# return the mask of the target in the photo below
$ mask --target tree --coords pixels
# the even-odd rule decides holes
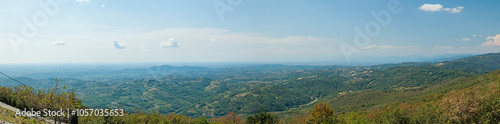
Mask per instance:
[[[302,111],[302,113],[296,114],[294,119],[293,117],[293,122],[297,124],[306,124],[307,122],[308,116],[307,118],[308,114],[304,111]]]
[[[334,110],[329,107],[329,104],[320,102],[317,104],[315,104],[313,110],[311,111],[311,115],[308,120],[313,123],[324,124],[328,124],[335,123],[337,122],[336,118],[334,114],[335,114]]]
[[[471,89],[457,90],[453,90],[446,94],[443,98],[439,106],[441,108],[446,111],[444,111],[443,115],[447,118],[449,123],[477,123],[480,113],[479,109],[482,103],[481,103],[484,96],[481,96],[480,93],[479,87],[474,87]]]
[[[209,124],[209,122],[207,118],[203,117],[199,117],[195,119],[193,123],[196,124]]]
[[[260,110],[252,116],[247,117],[247,120],[246,120],[248,124],[275,124],[279,123],[279,119],[276,115],[269,113],[265,112],[265,110],[263,109],[261,110]]]
[[[225,117],[216,118],[212,118],[211,121],[216,122],[220,122],[226,124],[230,123],[231,124],[238,124],[242,123],[241,121],[241,117],[240,117],[234,112],[229,112],[229,113],[224,116]]]

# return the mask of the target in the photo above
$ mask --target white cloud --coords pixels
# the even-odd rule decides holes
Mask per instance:
[[[74,0],[77,2],[90,2],[90,0]]]
[[[218,41],[217,40],[212,38],[210,41],[212,42],[210,43],[214,43]]]
[[[423,11],[439,12],[437,11],[446,11],[450,13],[459,13],[465,8],[461,6],[460,6],[452,8],[445,8],[440,4],[424,4],[418,8]]]
[[[180,47],[179,46],[175,38],[172,38],[168,39],[168,41],[162,41],[160,44],[162,48],[176,47]]]
[[[426,11],[441,11],[443,10],[443,6],[439,4],[424,4],[418,8],[421,10]]]
[[[118,49],[123,49],[127,48],[127,46],[123,44],[119,43],[120,42],[116,39],[113,39],[114,45],[115,48]]]
[[[66,45],[66,42],[64,41],[56,41],[54,42],[49,43],[52,45],[62,46]]]
[[[478,36],[474,34],[474,35],[471,36],[476,37]]]
[[[468,38],[462,38],[462,41],[470,41],[472,39]]]
[[[459,6],[457,7],[449,9],[451,8],[445,8],[444,10],[449,12],[450,13],[457,13],[461,12],[464,8],[465,7]]]
[[[490,36],[486,38],[486,40],[490,40],[494,38],[493,36]]]
[[[497,36],[490,36],[485,39],[490,41],[487,41],[481,44],[483,45],[480,46],[485,47],[487,47],[500,46],[500,34],[495,35]]]
[[[101,7],[104,7],[102,8],[106,7],[106,4],[101,4]]]

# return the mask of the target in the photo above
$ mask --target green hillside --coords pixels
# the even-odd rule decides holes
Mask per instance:
[[[368,66],[298,66],[276,65],[259,65],[216,68],[157,66],[153,68],[116,70],[114,75],[119,75],[123,71],[123,77],[108,79],[109,75],[98,76],[104,72],[87,75],[82,77],[98,77],[91,80],[75,78],[64,78],[57,89],[65,89],[61,92],[68,92],[75,90],[71,94],[76,96],[82,105],[92,108],[121,108],[130,113],[138,116],[169,115],[176,112],[181,117],[194,122],[193,117],[206,117],[215,122],[226,120],[230,117],[243,117],[266,116],[262,109],[284,120],[290,120],[294,122],[304,118],[320,102],[328,103],[328,107],[336,111],[336,122],[350,122],[346,118],[357,117],[353,120],[363,120],[363,122],[388,122],[392,123],[401,122],[413,122],[417,120],[412,112],[397,113],[409,108],[400,108],[406,106],[424,105],[440,111],[431,111],[439,120],[432,120],[437,123],[456,121],[447,117],[445,110],[450,108],[437,106],[437,103],[451,105],[442,99],[452,98],[449,93],[472,92],[471,88],[479,89],[481,100],[487,100],[491,97],[483,94],[492,93],[492,82],[498,83],[500,76],[500,70],[489,72],[491,70],[499,68],[499,53],[475,56],[451,61],[433,63],[423,62],[378,65]],[[42,90],[48,87],[54,87],[51,82],[56,82],[55,78],[37,79],[22,77],[17,78],[29,85],[38,86]],[[18,102],[10,99],[9,94],[22,91],[10,91],[6,88],[5,100],[12,100],[7,102],[17,107]],[[3,77],[0,81],[12,87],[12,81]],[[382,115],[393,112],[402,116],[394,120],[393,116]],[[136,77],[142,73],[152,71],[148,77]],[[477,122],[477,118],[471,119],[466,121]]]
[[[444,68],[459,69],[466,69],[482,73],[484,73],[500,69],[500,53],[488,53],[490,54],[479,55],[456,60],[448,61],[435,64]]]

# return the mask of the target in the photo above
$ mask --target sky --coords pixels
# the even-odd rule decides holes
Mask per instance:
[[[346,63],[375,60],[390,57],[422,56],[427,57],[448,54],[478,54],[500,52],[500,1],[484,0],[470,1],[460,0],[305,0],[173,0],[128,1],[116,0],[0,0],[0,64],[39,63],[124,63],[147,62],[311,62],[319,61],[324,62],[334,61]]]

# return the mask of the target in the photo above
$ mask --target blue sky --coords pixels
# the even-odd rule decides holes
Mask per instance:
[[[132,1],[106,0],[45,0],[35,1],[23,0],[7,1],[0,1],[0,45],[1,63],[89,63],[142,62],[304,62],[325,61],[354,62],[391,56],[434,56],[446,54],[475,54],[500,52],[500,7],[500,1],[430,0],[348,0],[275,0],[271,1],[257,0],[199,0],[195,1],[175,0],[157,0],[136,2]],[[381,25],[371,13],[387,12],[393,2],[399,3],[401,13],[389,13],[391,17],[386,26],[381,26],[378,33],[363,44],[357,44],[353,41],[358,33],[353,30],[357,27],[366,32],[365,26],[374,22]],[[347,55],[342,44],[348,44],[348,51],[353,50],[357,51]],[[217,8],[230,11],[217,12]],[[371,31],[376,30],[372,26]]]

